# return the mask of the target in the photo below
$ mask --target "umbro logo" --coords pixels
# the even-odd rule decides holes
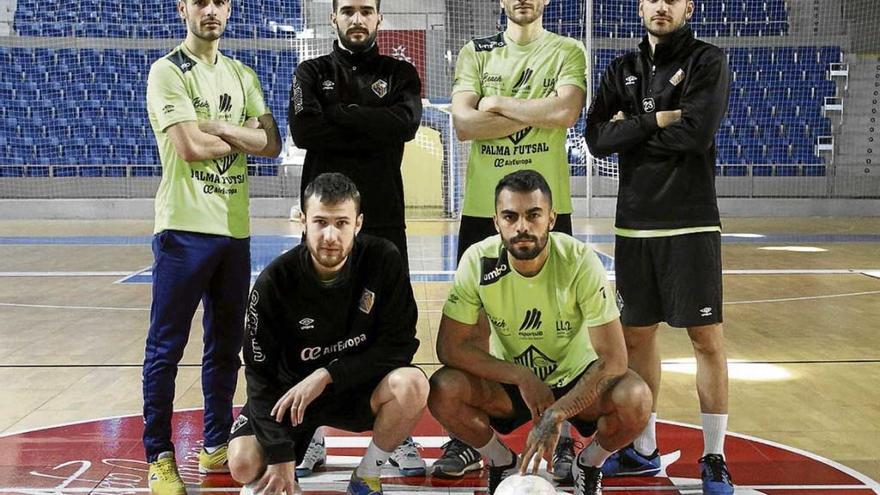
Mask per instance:
[[[699,310],[701,317],[707,317],[712,316],[713,312],[712,308],[710,307],[704,307]]]
[[[330,91],[334,89],[335,87],[335,82],[330,80],[324,80],[322,84],[322,89],[325,91]]]
[[[631,75],[625,78],[625,85],[628,86],[634,85],[638,82],[638,77],[633,75]]]
[[[309,330],[314,328],[314,326],[315,320],[308,317],[301,319],[298,323],[300,324],[301,330]]]
[[[220,97],[219,111],[222,113],[226,113],[231,111],[232,107],[231,95],[223,93]]]
[[[534,330],[539,329],[542,323],[541,318],[541,311],[536,308],[527,311],[525,317],[519,330],[521,331],[526,330]]]

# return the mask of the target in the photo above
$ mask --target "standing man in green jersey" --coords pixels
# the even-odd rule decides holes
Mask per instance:
[[[504,175],[520,169],[538,170],[547,180],[556,200],[558,215],[553,230],[572,234],[571,217],[572,210],[566,138],[567,129],[576,123],[584,106],[586,86],[586,61],[584,45],[579,41],[546,31],[543,27],[543,10],[550,0],[501,0],[508,21],[506,31],[489,37],[475,39],[463,47],[458,56],[452,99],[454,125],[459,139],[472,141],[466,176],[464,199],[458,239],[457,260],[469,246],[496,233],[493,221],[492,189]],[[480,468],[476,451],[453,437],[434,467],[434,476],[460,476],[470,469]],[[570,481],[573,444],[568,435],[568,428],[563,428],[565,439],[559,443],[556,478]]]
[[[506,31],[492,36],[475,39],[464,46],[458,56],[452,98],[452,111],[456,132],[460,140],[472,140],[467,169],[458,250],[458,259],[470,245],[494,234],[492,189],[503,176],[520,169],[538,170],[549,182],[559,213],[555,231],[571,233],[571,202],[569,168],[566,146],[566,130],[577,122],[584,105],[586,90],[586,62],[584,46],[580,41],[545,31],[542,22],[544,8],[551,0],[500,0],[508,20]]]
[[[470,246],[458,267],[453,285],[444,307],[437,342],[437,356],[445,366],[432,375],[428,407],[436,419],[456,437],[478,448],[489,464],[489,494],[493,492],[503,478],[553,453],[563,422],[568,419],[584,437],[595,436],[574,462],[575,495],[601,494],[601,465],[614,451],[628,444],[646,424],[651,408],[650,389],[636,373],[627,369],[627,354],[619,314],[602,263],[590,247],[570,236],[550,231],[556,219],[551,189],[539,173],[527,169],[505,176],[495,189],[497,235]],[[500,441],[494,432],[509,433],[531,419],[535,424],[527,440],[522,465],[514,452]],[[481,311],[485,312],[491,327],[489,352],[485,352],[484,337],[477,324]]]
[[[177,11],[188,27],[184,42],[152,65],[147,84],[147,109],[160,153],[163,174],[156,196],[153,251],[151,320],[146,345],[143,370],[144,418],[144,443],[149,469],[148,482],[153,495],[185,495],[186,489],[175,464],[171,424],[177,367],[189,336],[191,321],[200,300],[203,304],[204,348],[202,363],[202,385],[205,403],[204,447],[199,456],[200,472],[227,472],[226,446],[232,422],[232,400],[236,385],[250,272],[248,185],[246,154],[274,157],[280,153],[281,142],[277,126],[265,102],[255,71],[219,53],[219,42],[231,13],[231,0],[178,0]]]

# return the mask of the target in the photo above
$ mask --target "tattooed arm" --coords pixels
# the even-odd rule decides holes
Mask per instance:
[[[597,409],[607,391],[611,390],[627,371],[627,353],[621,324],[618,318],[610,322],[590,329],[590,339],[598,358],[582,376],[571,390],[557,401],[544,412],[529,434],[523,456],[521,471],[525,473],[534,459],[534,464],[532,472],[536,472],[541,458],[552,454],[558,439],[561,422],[575,416],[588,409]]]

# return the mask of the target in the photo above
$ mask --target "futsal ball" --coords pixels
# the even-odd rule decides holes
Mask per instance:
[[[494,495],[557,495],[557,492],[553,484],[544,478],[536,475],[521,475],[518,474],[510,476],[502,481],[498,486]]]

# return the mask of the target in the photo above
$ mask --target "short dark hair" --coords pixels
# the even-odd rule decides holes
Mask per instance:
[[[552,198],[552,193],[548,184],[544,177],[536,171],[525,169],[508,174],[500,180],[495,189],[495,202],[497,203],[501,191],[505,189],[518,193],[528,193],[538,190],[546,197],[551,208],[553,203]]]
[[[338,0],[332,0],[332,8],[334,13],[337,11],[338,7]],[[381,0],[375,0],[376,4],[376,11],[379,12],[380,10]]]
[[[355,203],[356,212],[360,214],[361,197],[356,185],[346,176],[340,173],[334,172],[330,173],[323,173],[319,175],[308,184],[304,191],[302,199],[302,210],[305,214],[308,199],[314,197],[324,204],[338,204],[350,199]]]

